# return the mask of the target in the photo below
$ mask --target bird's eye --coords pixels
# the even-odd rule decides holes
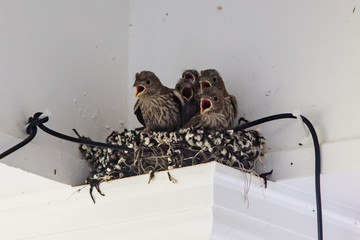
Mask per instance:
[[[214,101],[218,101],[218,97],[214,97]]]
[[[181,87],[180,89],[180,86],[177,86],[177,90],[180,91]]]
[[[150,80],[148,80],[147,79],[146,84],[150,84]]]
[[[211,80],[214,82],[218,81],[217,80],[217,78],[215,77]]]

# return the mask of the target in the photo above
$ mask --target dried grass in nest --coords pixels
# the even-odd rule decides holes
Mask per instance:
[[[101,193],[98,185],[102,182],[132,176],[150,173],[150,176],[156,172],[170,169],[189,166],[214,161],[221,163],[228,166],[248,172],[253,172],[254,162],[259,159],[263,152],[265,140],[258,132],[253,130],[245,131],[240,131],[228,130],[219,132],[202,129],[196,129],[188,128],[173,132],[149,132],[149,133],[133,130],[129,131],[125,129],[123,132],[113,132],[107,137],[107,142],[111,144],[125,145],[135,151],[130,151],[114,150],[107,148],[93,147],[85,145],[80,145],[80,150],[84,157],[90,164],[92,168],[90,175],[86,182],[91,185],[90,194],[94,187]]]

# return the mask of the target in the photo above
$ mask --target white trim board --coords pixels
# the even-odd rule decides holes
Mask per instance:
[[[238,239],[242,237],[249,239],[284,239],[316,239],[316,227],[313,197],[270,181],[267,189],[260,188],[261,183],[257,178],[212,161],[206,164],[171,170],[171,175],[179,181],[175,184],[169,181],[166,171],[157,173],[151,183],[147,184],[148,176],[144,175],[117,180],[101,184],[101,189],[107,195],[103,197],[94,192],[97,204],[93,204],[88,192],[89,186],[79,187],[62,186],[49,190],[0,199],[0,224],[2,228],[0,239],[136,239]],[[342,221],[333,216],[330,208],[324,210],[324,221],[325,239],[357,239],[360,229],[352,223]],[[248,202],[244,200],[244,190],[249,183]],[[251,178],[251,183],[245,180]]]
[[[298,148],[285,150],[273,151],[269,151],[263,158],[261,164],[258,160],[256,167],[257,172],[265,172],[274,169],[274,171],[270,178],[270,179],[274,181],[314,175],[315,163],[315,156],[312,142],[310,145],[302,146]],[[325,174],[348,170],[356,169],[360,170],[360,163],[358,155],[358,151],[360,144],[360,138],[351,139],[331,142],[322,143],[320,147],[321,155],[321,173]]]

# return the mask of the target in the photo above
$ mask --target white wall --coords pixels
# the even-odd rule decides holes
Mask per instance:
[[[145,69],[154,71],[167,86],[174,87],[183,70],[187,68],[205,69],[216,68],[222,74],[229,92],[238,98],[240,116],[253,120],[270,115],[298,110],[315,125],[321,142],[322,164],[322,189],[324,205],[327,211],[331,202],[338,206],[338,216],[345,215],[344,219],[356,222],[349,212],[359,216],[359,194],[349,184],[360,180],[360,164],[358,151],[360,142],[360,80],[360,6],[358,1],[349,0],[339,1],[330,1],[240,0],[230,0],[226,1],[214,0],[198,1],[182,0],[168,1],[164,0],[146,1],[130,1],[130,46],[129,79],[137,72]],[[291,188],[304,192],[314,198],[314,153],[311,140],[303,146],[298,146],[306,134],[301,125],[293,120],[283,120],[258,126],[267,140],[270,151],[263,159],[264,166],[257,166],[260,173],[274,168],[271,179]],[[137,122],[131,110],[135,101],[133,88],[130,95],[129,122]]]
[[[6,136],[12,136],[22,138],[26,136],[24,127],[28,117],[39,111],[49,110],[52,114],[49,121],[46,125],[55,130],[75,136],[71,129],[76,128],[80,133],[103,142],[112,129],[119,129],[122,122],[126,124],[127,120],[128,90],[128,15],[129,7],[128,1],[117,1],[113,0],[103,1],[43,1],[39,0],[29,1],[24,1],[1,0],[0,5],[0,76],[1,86],[0,90],[1,116],[0,133],[4,134],[2,137],[1,152],[11,145]],[[22,167],[28,165],[25,169],[31,171],[36,171],[45,165],[49,165],[49,171],[53,172],[54,165],[58,162],[65,161],[67,154],[78,157],[79,153],[76,144],[62,142],[48,135],[40,133],[33,142],[54,150],[52,161],[42,159],[36,162],[35,158],[41,158],[41,152],[29,156],[27,162],[20,153],[17,159],[10,158],[3,160],[8,164]],[[70,162],[65,171],[72,167]],[[68,182],[64,173],[63,180]],[[60,168],[57,174],[61,174]]]
[[[314,123],[323,143],[335,143],[358,138],[360,130],[357,104],[360,98],[357,92],[360,86],[359,77],[360,10],[356,8],[356,1],[327,2],[299,1],[213,1],[160,1],[101,1],[96,2],[80,1],[9,1],[0,2],[0,67],[0,77],[2,84],[0,95],[2,118],[0,128],[2,146],[11,145],[7,137],[25,138],[24,127],[27,117],[37,111],[50,110],[52,115],[48,126],[67,134],[73,134],[71,129],[75,128],[81,133],[101,141],[114,129],[120,129],[122,121],[131,128],[139,125],[132,111],[135,102],[134,91],[131,87],[136,72],[146,69],[156,72],[167,87],[175,85],[182,71],[187,68],[205,69],[216,68],[222,74],[230,93],[238,98],[240,115],[252,120],[272,114],[299,110]],[[304,136],[304,130],[294,121],[283,121],[260,126],[269,146],[273,152],[300,148],[298,144]],[[66,143],[41,133],[33,142],[52,150],[43,156],[56,156],[54,162],[63,162],[65,158],[78,157],[77,145]],[[54,170],[52,164],[44,165],[41,156],[38,164],[20,154],[4,159],[5,163],[32,171]],[[337,151],[338,156],[343,156],[343,152],[353,152],[345,159],[322,159],[326,163],[336,163],[332,169],[338,169],[343,160],[353,160],[345,168],[352,168],[357,161],[353,156],[357,149]],[[297,157],[300,163],[305,158],[310,160],[303,166],[292,166],[295,172],[305,168],[307,173],[312,173],[312,148],[302,157]],[[274,158],[290,161],[292,157],[272,155],[264,163],[271,163]],[[30,148],[26,154],[37,155],[43,153]],[[64,170],[73,167],[73,162],[69,160]],[[336,149],[337,146],[329,145],[326,149]],[[67,179],[65,173],[61,180]],[[40,164],[44,169],[38,170]]]
[[[121,129],[122,122],[132,128],[139,125],[132,111],[135,101],[133,83],[135,73],[144,69],[154,71],[168,87],[174,87],[184,68],[202,69],[215,68],[219,70],[226,82],[227,89],[238,98],[240,115],[252,120],[272,114],[299,110],[315,124],[322,142],[323,172],[337,171],[322,177],[324,206],[338,214],[340,220],[358,226],[359,206],[359,192],[346,185],[359,181],[359,173],[360,115],[359,110],[360,90],[360,8],[358,1],[348,0],[339,1],[231,0],[225,1],[205,0],[201,1],[179,0],[126,1],[44,0],[21,1],[1,0],[0,5],[0,114],[0,153],[26,136],[24,129],[26,119],[37,111],[50,110],[52,114],[47,126],[64,133],[74,135],[70,129],[75,128],[81,133],[101,141],[113,130]],[[87,174],[86,162],[80,159],[76,144],[64,142],[40,132],[32,144],[0,161],[0,182],[12,181],[2,193],[3,199],[11,195],[21,195],[29,189],[36,191],[55,188],[56,184],[47,182],[43,179],[8,168],[2,162],[66,184],[82,184]],[[303,129],[294,121],[284,121],[264,125],[260,127],[273,153],[267,155],[263,160],[267,168],[274,168],[273,180],[288,177],[292,180],[278,182],[313,198],[313,178],[294,178],[299,175],[313,175],[313,148],[298,147],[298,143],[304,136]],[[336,209],[327,207],[330,203],[336,203]],[[354,168],[350,175],[344,170]]]
[[[319,132],[321,141],[326,142],[358,137],[360,133],[360,115],[357,107],[360,102],[360,70],[359,66],[360,60],[360,6],[352,13],[357,2],[352,0],[340,1],[285,1],[281,0],[265,1],[239,1],[235,0],[223,1],[210,0],[202,1],[179,0],[175,1],[157,0],[159,1],[130,1],[130,67],[129,73],[132,78],[136,72],[145,69],[154,71],[167,86],[174,87],[182,71],[186,68],[194,68],[198,69],[217,68],[222,75],[230,92],[238,98],[240,114],[250,120],[274,114],[299,110],[315,124]],[[268,143],[273,150],[297,147],[304,134],[303,130],[294,122],[285,121],[261,126],[264,135],[268,137]],[[131,120],[136,121],[131,110],[130,114]],[[132,98],[131,106],[136,101]],[[133,97],[133,89],[129,97]]]

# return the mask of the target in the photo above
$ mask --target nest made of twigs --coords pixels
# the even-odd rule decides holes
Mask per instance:
[[[80,150],[84,157],[90,164],[92,169],[87,181],[91,186],[91,192],[94,186],[101,193],[98,186],[101,182],[148,173],[152,174],[159,171],[182,167],[190,166],[211,161],[215,161],[234,168],[242,170],[253,170],[254,162],[259,159],[263,152],[265,140],[258,132],[253,130],[245,131],[241,131],[227,130],[218,132],[202,129],[196,129],[188,128],[173,132],[146,132],[131,130],[125,130],[121,132],[114,131],[107,137],[107,142],[111,144],[124,145],[134,151],[120,150],[115,150],[108,148],[93,147],[85,145],[80,145]]]

